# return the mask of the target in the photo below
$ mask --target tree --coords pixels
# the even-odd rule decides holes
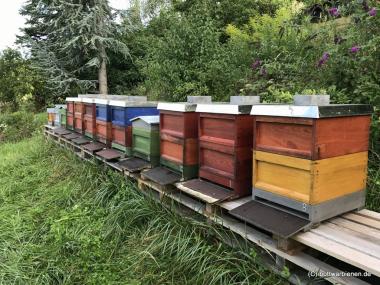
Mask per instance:
[[[124,57],[129,56],[128,47],[117,39],[118,28],[115,22],[115,15],[109,5],[107,0],[29,0],[23,8],[21,14],[28,17],[20,42],[29,47],[31,51],[31,58],[36,68],[46,75],[50,88],[58,94],[67,94],[81,92],[85,92],[98,84],[100,94],[108,94],[107,70],[108,51],[112,51],[120,54]],[[97,71],[97,81],[93,79]]]
[[[8,48],[3,51],[0,55],[0,105],[6,106],[13,110],[17,110],[21,105],[25,106],[32,102],[34,109],[39,109],[45,105],[46,95],[44,88],[43,79],[31,68],[30,61],[26,59],[24,59],[19,51]]]

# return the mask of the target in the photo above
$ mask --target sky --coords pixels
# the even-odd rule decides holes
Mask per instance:
[[[26,0],[0,0],[0,51],[8,47],[15,47],[14,43],[16,39],[16,34],[19,34],[19,30],[24,24],[24,18],[19,14],[19,10]],[[109,0],[111,6],[117,9],[124,9],[128,7],[129,0]]]

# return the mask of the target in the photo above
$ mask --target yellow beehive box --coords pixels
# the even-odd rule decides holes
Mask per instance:
[[[353,154],[319,160],[315,161],[258,151],[255,151],[253,157],[253,190],[269,192],[277,196],[284,197],[299,202],[310,205],[315,205],[336,199],[360,191],[364,192],[366,185],[368,154],[366,151]]]

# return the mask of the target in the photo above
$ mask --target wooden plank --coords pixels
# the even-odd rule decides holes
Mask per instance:
[[[219,203],[218,204],[220,207],[229,211],[242,205],[252,200],[252,198],[251,196],[247,196],[242,198],[230,201]]]
[[[357,214],[370,218],[374,219],[378,221],[380,221],[380,213],[378,212],[372,211],[365,209],[361,209],[363,210],[358,211]]]
[[[378,239],[369,237],[362,233],[355,231],[339,226],[329,223],[331,224],[323,224],[316,228],[309,230],[312,232],[341,244],[342,246],[351,248],[376,258],[380,260],[380,244]]]
[[[277,248],[276,241],[264,234],[234,219],[227,216],[222,216],[220,217],[216,216],[212,218],[214,222],[220,224],[261,247],[269,251],[282,257],[300,267],[312,272],[317,272],[330,274],[331,273],[340,273],[342,271],[331,266],[304,253],[300,252],[295,255],[291,255]],[[335,275],[324,278],[334,284],[369,284],[354,277],[342,277],[337,274]]]
[[[324,224],[333,224],[349,229],[356,231],[371,238],[379,239],[378,240],[379,244],[380,242],[380,231],[370,227],[342,218],[338,217],[330,220]]]
[[[343,215],[343,218],[362,224],[375,229],[380,230],[380,221],[374,220],[374,219],[362,216],[355,213],[349,213]]]
[[[380,260],[376,258],[359,251],[346,246],[344,246],[332,240],[317,234],[313,232],[309,231],[295,236],[294,239],[310,247],[343,261],[373,274],[380,277]]]

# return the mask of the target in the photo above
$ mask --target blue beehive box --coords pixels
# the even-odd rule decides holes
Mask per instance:
[[[109,105],[109,101],[110,100],[97,98],[96,100],[95,98],[96,108],[96,119],[99,120],[107,122],[110,122],[111,120],[111,106]]]
[[[132,125],[131,119],[141,116],[146,116],[159,115],[159,111],[157,109],[157,103],[153,102],[143,102],[114,100],[110,100],[109,104],[110,106],[110,113],[112,124],[113,125],[124,127]]]

